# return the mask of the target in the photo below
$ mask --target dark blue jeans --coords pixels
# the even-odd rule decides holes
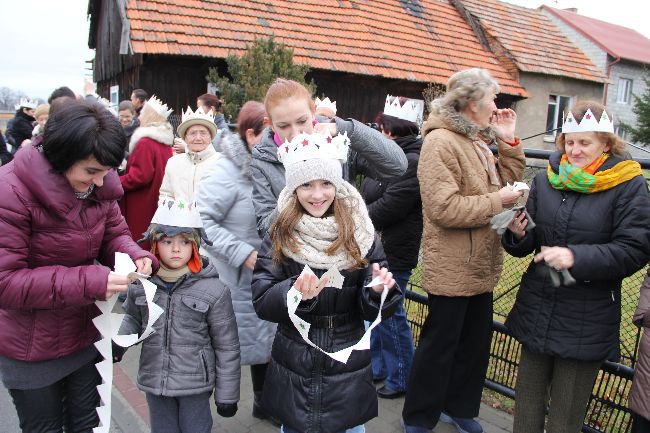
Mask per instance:
[[[373,375],[375,379],[385,378],[384,386],[393,391],[405,391],[410,373],[414,352],[414,347],[411,330],[407,320],[403,305],[404,299],[403,297],[396,311],[392,316],[383,320],[371,333],[371,355]],[[393,271],[393,276],[397,283],[404,293],[411,275],[411,271]]]

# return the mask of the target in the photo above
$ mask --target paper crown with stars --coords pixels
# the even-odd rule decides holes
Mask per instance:
[[[22,108],[35,109],[36,109],[38,104],[36,100],[31,100],[28,98],[21,98],[18,104],[15,105],[15,109],[18,110]]]
[[[562,133],[591,132],[605,132],[614,133],[614,129],[613,118],[610,117],[604,109],[599,121],[597,121],[595,116],[590,109],[587,109],[580,122],[577,122],[572,112],[570,110],[564,119],[562,127]]]
[[[346,133],[338,134],[334,137],[315,132],[311,134],[302,133],[293,138],[291,142],[287,141],[278,148],[278,160],[283,163],[285,169],[286,187],[293,190],[302,184],[318,179],[330,181],[337,186],[342,183],[342,163],[347,161],[349,145],[350,141]]]
[[[408,99],[402,106],[400,103],[400,96],[395,96],[387,95],[383,112],[383,114],[392,116],[404,120],[416,123],[418,123],[421,116],[421,107],[416,101]]]
[[[336,104],[336,101],[331,101],[328,96],[321,100],[320,98],[316,97],[315,100],[316,109],[318,110],[320,108],[324,108],[328,109],[332,111],[335,116],[337,112]]]
[[[207,236],[204,230],[198,207],[196,201],[190,200],[176,199],[167,197],[162,198],[147,230],[144,234],[142,241],[155,237],[157,233],[162,233],[168,236],[172,236],[183,233],[190,233],[194,230],[198,233],[201,239],[209,245],[212,245]]]
[[[169,109],[167,105],[165,104],[153,94],[145,103],[145,107],[149,107],[149,109],[153,109],[156,113],[165,119],[167,119],[169,115],[173,112],[173,109]]]
[[[188,106],[186,111],[182,112],[182,121],[177,130],[179,136],[184,138],[187,131],[192,125],[201,125],[206,127],[210,133],[213,140],[216,135],[217,129],[214,120],[214,115],[212,110],[204,111],[203,107],[198,107],[196,111],[194,111]]]

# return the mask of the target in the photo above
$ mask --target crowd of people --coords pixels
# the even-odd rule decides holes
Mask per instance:
[[[420,106],[408,98],[389,95],[373,126],[338,116],[335,101],[315,99],[303,84],[280,77],[269,86],[264,101],[248,101],[240,108],[235,131],[224,120],[220,98],[212,94],[199,95],[195,108],[187,107],[175,129],[168,120],[172,110],[158,97],[138,89],[111,111],[95,97],[78,98],[67,88],[56,89],[44,105],[21,99],[4,139],[0,147],[0,377],[11,396],[23,432],[91,432],[98,424],[100,374],[94,365],[103,359],[94,344],[98,339],[96,301],[120,295],[125,313],[119,334],[145,334],[152,301],[164,310],[140,350],[137,384],[146,396],[153,433],[209,433],[212,429],[211,398],[220,417],[233,417],[239,409],[241,366],[249,366],[254,397],[252,415],[275,425],[284,433],[363,433],[367,422],[378,415],[378,398],[405,398],[400,422],[405,433],[428,433],[441,421],[464,433],[482,433],[478,416],[492,338],[492,293],[501,275],[503,250],[516,257],[532,257],[505,325],[522,346],[517,382],[513,432],[518,433],[575,433],[581,429],[589,396],[602,361],[618,359],[622,280],[645,266],[650,259],[650,195],[639,164],[628,157],[624,142],[615,135],[611,113],[598,102],[583,101],[568,109],[547,169],[535,175],[526,198],[520,186],[526,164],[522,145],[515,134],[517,115],[513,110],[496,108],[499,84],[482,68],[459,71],[449,78],[445,93],[430,103],[428,118],[419,126]],[[650,432],[650,336],[644,334],[628,406],[635,412],[634,433]],[[429,309],[415,349],[403,302],[408,283],[418,263]],[[141,280],[112,272],[116,252],[126,253],[157,290],[150,299]],[[650,328],[650,275],[643,283],[634,323]],[[113,343],[113,361],[120,363],[127,349]],[[501,220],[503,232],[494,230],[494,220]]]

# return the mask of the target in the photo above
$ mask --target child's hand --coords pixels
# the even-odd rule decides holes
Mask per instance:
[[[223,404],[217,403],[216,405],[218,414],[222,416],[223,417],[233,417],[236,413],[238,409],[237,403],[229,404]]]
[[[313,298],[317,296],[323,289],[327,283],[329,278],[327,277],[323,278],[320,284],[318,284],[318,277],[313,274],[302,274],[295,280],[294,286],[298,291],[302,293],[302,300],[305,301]]]
[[[370,288],[377,293],[381,293],[383,291],[383,287],[386,286],[390,289],[394,288],[395,282],[393,278],[393,273],[389,272],[387,268],[380,268],[378,263],[373,263],[372,267],[373,269],[372,275],[373,279],[379,276],[382,280],[382,284],[377,285]]]

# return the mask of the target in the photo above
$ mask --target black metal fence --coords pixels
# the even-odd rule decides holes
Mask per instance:
[[[631,386],[634,366],[636,362],[640,331],[631,321],[638,302],[640,285],[646,273],[645,268],[623,281],[621,300],[621,319],[620,336],[621,358],[619,363],[605,362],[602,366],[592,392],[582,431],[586,433],[629,433],[631,426],[631,415],[627,405],[627,397]],[[514,400],[514,392],[521,346],[509,333],[503,322],[514,302],[522,275],[533,257],[517,258],[505,254],[503,271],[493,295],[494,319],[490,358],[485,387]],[[405,306],[416,346],[418,341],[421,328],[428,312],[427,298],[421,288],[421,276],[419,266],[412,275],[406,295]],[[524,180],[528,183],[537,172],[547,166],[543,161],[536,165],[534,162],[527,167]],[[531,158],[548,159],[549,151],[526,150],[526,157]],[[650,160],[639,160],[643,168],[650,168]]]

